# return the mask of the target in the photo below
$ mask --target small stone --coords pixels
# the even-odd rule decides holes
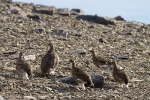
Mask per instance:
[[[100,37],[99,42],[104,43],[106,43],[106,39],[105,41],[102,37],[101,39]]]
[[[42,34],[40,33],[42,33],[46,30],[42,28],[37,28],[33,30],[35,31],[34,32]]]
[[[54,34],[57,35],[65,37],[69,36],[68,35],[64,30],[53,30],[52,32],[53,36]]]
[[[0,94],[0,100],[4,100],[4,99]]]
[[[35,60],[36,58],[35,54],[25,54],[24,57],[25,60]]]
[[[48,96],[38,96],[38,100],[45,100],[47,97]]]
[[[82,37],[82,34],[76,34],[73,36]]]
[[[32,96],[24,96],[24,100],[36,100],[38,99]]]
[[[78,49],[76,50],[72,50],[70,53],[82,54],[86,54],[88,52],[84,49]]]

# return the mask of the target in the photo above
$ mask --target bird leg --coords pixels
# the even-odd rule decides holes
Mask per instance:
[[[56,74],[55,73],[55,68],[53,68],[50,73],[52,75]]]
[[[126,87],[129,88],[128,86],[130,85],[128,84],[127,83]]]
[[[78,83],[79,87],[80,87],[84,90],[85,90],[85,86],[84,83]]]
[[[83,84],[87,83],[82,81],[83,80],[77,79],[76,80],[77,84],[78,82],[79,87],[81,87],[84,91],[85,89],[85,85]]]
[[[23,79],[25,79],[29,80],[28,74],[25,72],[22,73]]]

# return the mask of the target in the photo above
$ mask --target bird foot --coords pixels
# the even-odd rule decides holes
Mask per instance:
[[[24,80],[27,80],[25,79],[29,80],[28,74],[27,73],[23,73],[23,75],[22,75]]]
[[[56,73],[53,71],[51,71],[50,74],[53,75]]]
[[[84,91],[85,89],[84,83],[79,83],[79,87],[81,87]]]

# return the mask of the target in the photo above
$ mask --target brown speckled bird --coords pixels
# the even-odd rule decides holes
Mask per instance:
[[[117,65],[116,61],[111,61],[113,62],[108,62],[108,64],[111,68],[111,65],[113,69],[112,74],[113,77],[115,81],[119,83],[121,86],[122,88],[124,83],[128,89],[129,76],[128,78],[128,76],[124,70],[117,67]]]
[[[53,74],[54,74],[55,69],[59,62],[59,58],[56,52],[55,52],[53,44],[51,42],[48,44],[50,48],[47,52],[43,57],[42,59],[40,69],[41,67],[41,72],[42,76],[45,76],[45,74],[50,74],[48,73]]]
[[[93,64],[102,70],[102,74],[104,70],[105,71],[109,73],[110,72],[109,69],[110,69],[108,65],[107,67],[107,60],[101,57],[99,57],[101,56],[97,54],[97,56],[94,50],[90,50],[90,51],[92,55]]]
[[[21,51],[19,54],[19,58],[17,58],[16,65],[16,69],[19,74],[24,78],[22,79],[29,79],[28,75],[29,77],[30,75],[32,79],[33,78],[33,74],[32,70],[31,65],[26,62],[28,61],[25,61],[23,57],[23,53]]]
[[[74,60],[70,60],[70,61],[72,64],[72,66],[71,73],[74,80],[75,81],[77,82],[79,86],[83,89],[85,89],[84,83],[85,84],[86,83],[91,86],[93,87],[94,85],[92,81],[91,76],[87,74],[87,72],[82,70],[75,65],[75,61]]]

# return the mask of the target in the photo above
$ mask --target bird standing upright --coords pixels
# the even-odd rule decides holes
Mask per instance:
[[[29,79],[28,75],[29,77],[31,74],[31,77],[33,77],[33,73],[32,70],[31,65],[26,62],[28,61],[25,61],[23,57],[23,53],[21,51],[19,54],[19,58],[17,58],[16,65],[16,69],[19,74],[22,75],[23,79]]]
[[[103,58],[99,55],[97,53],[97,56],[94,50],[90,50],[90,51],[92,55],[93,64],[97,67],[101,69],[102,73],[104,72],[102,71],[105,71],[109,73],[110,73],[109,69],[110,69],[108,65],[107,67],[107,60]]]
[[[119,83],[121,86],[122,87],[124,83],[128,89],[129,78],[125,71],[124,70],[117,67],[117,65],[116,61],[112,61],[114,62],[109,62],[108,64],[111,68],[111,65],[113,69],[112,74],[113,77],[115,81]]]
[[[59,58],[56,52],[55,52],[53,44],[50,42],[48,45],[50,48],[47,52],[43,57],[42,59],[40,69],[41,67],[41,72],[42,76],[45,76],[45,74],[50,74],[48,73],[53,74],[54,74],[54,72],[56,68],[56,66],[57,66],[59,62]]]
[[[71,73],[74,80],[75,81],[77,82],[79,86],[83,89],[85,89],[85,88],[84,84],[87,83],[89,85],[94,86],[93,82],[92,81],[91,76],[87,74],[88,73],[84,71],[79,68],[75,65],[75,61],[74,60],[70,60],[70,61],[72,64],[72,66]]]

